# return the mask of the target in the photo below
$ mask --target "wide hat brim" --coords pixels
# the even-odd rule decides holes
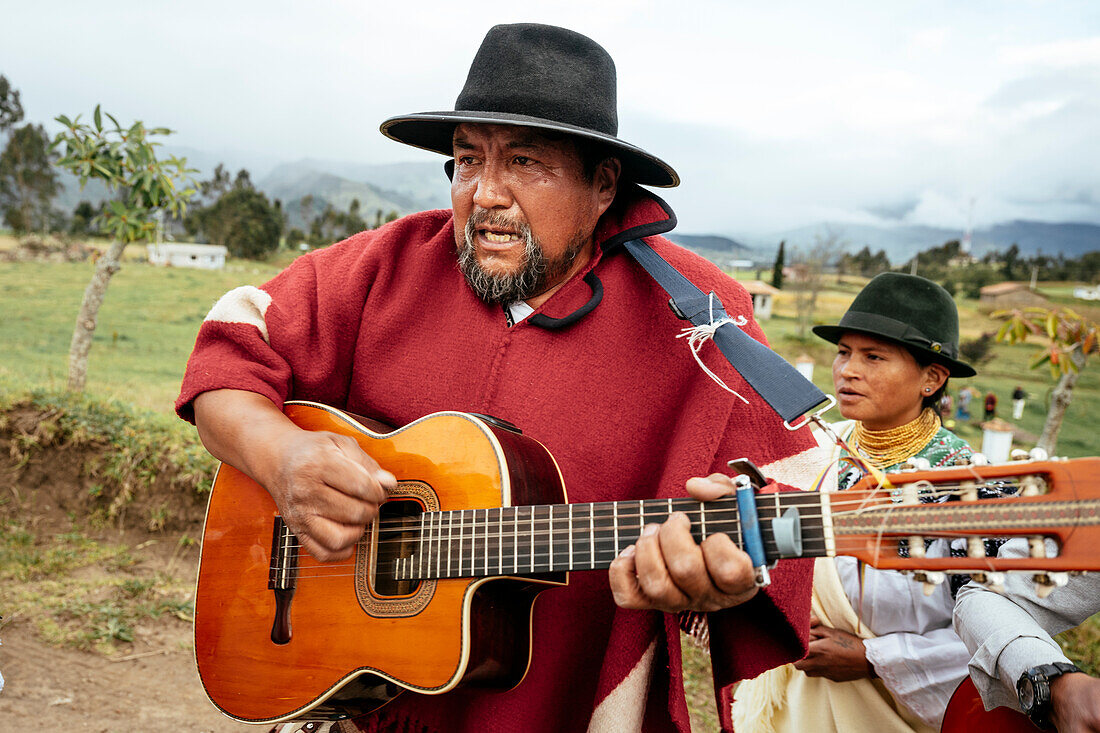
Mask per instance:
[[[450,156],[453,152],[453,133],[456,126],[463,123],[517,125],[573,135],[595,141],[607,146],[623,165],[623,178],[642,185],[667,188],[678,186],[680,182],[678,174],[668,163],[645,151],[614,136],[573,125],[548,119],[517,114],[463,110],[426,112],[392,117],[383,122],[380,129],[385,136],[402,143]]]
[[[464,85],[451,111],[424,112],[392,117],[381,124],[381,133],[396,141],[449,156],[453,154],[452,140],[455,127],[461,123],[515,125],[578,137],[598,144],[621,161],[624,181],[658,187],[678,186],[679,177],[671,166],[655,156],[618,138],[617,77],[614,62],[606,50],[589,37],[562,27],[531,23],[494,25],[486,35],[474,57]]]
[[[873,279],[857,296],[837,325],[821,325],[811,328],[815,335],[834,344],[838,343],[845,333],[854,332],[893,342],[925,355],[948,368],[951,376],[964,378],[976,376],[975,368],[959,359],[959,334],[957,308],[951,295],[936,283],[917,276],[898,273],[883,273]]]
[[[949,369],[950,376],[959,378],[974,377],[977,372],[972,366],[960,360],[950,357],[923,344],[892,337],[875,328],[861,328],[850,325],[843,325],[843,318],[841,324],[834,326],[816,326],[812,328],[813,333],[827,341],[837,344],[845,333],[856,332],[887,340],[925,353]]]

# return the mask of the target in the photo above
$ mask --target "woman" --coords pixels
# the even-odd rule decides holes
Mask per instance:
[[[735,692],[734,720],[737,733],[756,731],[938,731],[950,695],[965,675],[969,654],[951,627],[952,589],[944,584],[925,597],[922,585],[896,572],[861,568],[853,557],[821,558],[816,564],[809,654],[804,659],[745,683]],[[911,275],[884,273],[868,283],[836,326],[816,326],[813,333],[838,346],[832,372],[840,413],[850,421],[834,428],[864,460],[887,472],[898,470],[912,459],[925,459],[932,466],[948,465],[972,455],[967,444],[942,426],[936,407],[945,392],[949,376],[972,377],[975,370],[958,359],[958,314],[951,296],[936,283]],[[849,456],[839,456],[837,483],[840,490],[852,487],[864,473]],[[941,539],[927,546],[927,556],[947,556],[951,548]]]

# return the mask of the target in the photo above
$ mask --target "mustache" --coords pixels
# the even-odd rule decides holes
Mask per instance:
[[[503,212],[496,212],[480,208],[474,210],[467,219],[465,234],[468,242],[472,242],[478,228],[493,228],[506,229],[514,232],[527,242],[529,247],[533,239],[533,233],[526,221],[509,215]]]

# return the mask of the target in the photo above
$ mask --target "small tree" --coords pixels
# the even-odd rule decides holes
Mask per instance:
[[[995,312],[992,317],[1006,319],[997,334],[997,340],[1009,343],[1021,343],[1033,336],[1046,340],[1046,345],[1031,359],[1031,369],[1047,364],[1052,378],[1057,380],[1044,426],[1037,445],[1053,455],[1057,442],[1057,437],[1081,370],[1091,355],[1097,353],[1100,339],[1100,324],[1090,321],[1067,308],[1053,308],[1031,307],[1021,310]]]
[[[783,283],[783,271],[785,264],[785,240],[780,242],[775,262],[773,268],[771,285],[778,289],[782,289]]]
[[[173,217],[182,215],[190,198],[195,192],[185,160],[174,156],[158,159],[156,149],[161,143],[151,141],[151,136],[172,134],[168,128],[147,129],[140,120],[125,129],[110,114],[101,114],[98,104],[93,115],[93,126],[61,115],[55,119],[66,128],[54,139],[53,148],[64,147],[64,154],[58,163],[78,176],[82,189],[89,178],[99,178],[118,196],[108,203],[98,221],[100,228],[111,236],[113,240],[106,254],[97,259],[95,271],[86,289],[76,322],[70,348],[69,390],[82,391],[86,381],[88,357],[99,311],[111,277],[120,269],[122,252],[129,243],[149,239],[156,231],[156,212],[165,211]],[[103,126],[104,115],[112,126]],[[187,186],[181,191],[177,184]]]
[[[824,272],[826,267],[838,257],[845,247],[845,243],[835,231],[828,231],[823,234],[815,235],[815,244],[805,252],[796,249],[792,268],[796,274],[791,284],[794,291],[798,338],[804,340],[809,336],[812,317],[816,311],[817,296],[824,287]]]

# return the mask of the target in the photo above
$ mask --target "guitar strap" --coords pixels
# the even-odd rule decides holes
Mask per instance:
[[[803,425],[791,426],[792,421],[810,412],[829,398],[777,353],[748,335],[729,318],[715,293],[705,294],[641,239],[633,239],[624,244],[626,250],[670,296],[670,305],[676,316],[697,326],[720,324],[714,332],[713,340],[730,364],[783,420],[792,430]]]

